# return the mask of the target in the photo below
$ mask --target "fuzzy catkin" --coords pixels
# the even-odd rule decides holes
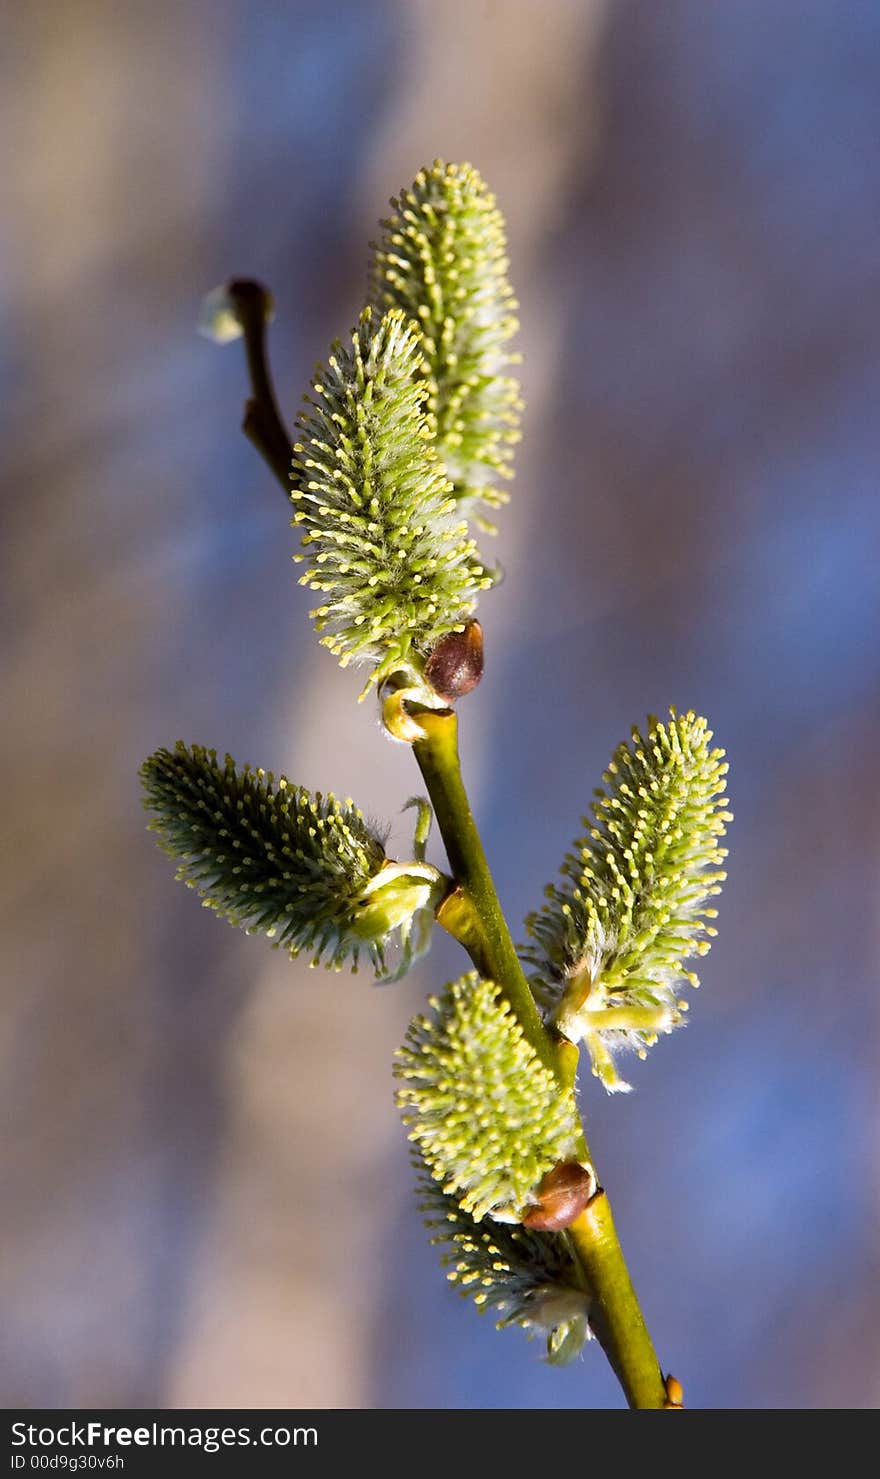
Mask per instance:
[[[563,1235],[531,1232],[520,1226],[485,1220],[478,1223],[430,1177],[419,1157],[414,1160],[420,1174],[417,1186],[419,1205],[433,1244],[439,1248],[448,1281],[462,1297],[471,1299],[480,1312],[492,1311],[498,1317],[498,1329],[517,1324],[531,1335],[542,1333],[547,1337],[547,1359],[554,1364],[567,1364],[579,1353],[590,1332],[587,1321],[589,1301],[584,1291],[580,1269],[568,1238]]]
[[[447,633],[460,629],[475,607],[478,594],[492,583],[455,504],[425,408],[428,391],[419,375],[423,355],[417,328],[395,309],[380,319],[367,308],[347,344],[335,343],[326,365],[317,369],[313,393],[298,421],[300,437],[294,448],[293,481],[294,523],[301,528],[303,553],[294,558],[308,563],[300,582],[323,597],[311,614],[321,638],[343,665],[359,660],[372,665],[371,682],[424,655]]]
[[[547,1012],[567,1034],[609,1054],[599,1074],[610,1088],[620,1087],[611,1060],[616,1049],[631,1047],[642,1053],[657,1039],[650,1024],[652,1012],[662,1032],[679,1023],[685,1005],[676,998],[682,984],[699,985],[697,974],[683,963],[690,957],[707,953],[715,933],[713,900],[726,876],[721,867],[727,851],[719,845],[732,814],[724,809],[725,775],[724,751],[711,748],[712,734],[705,720],[690,712],[679,716],[673,711],[667,723],[650,717],[645,736],[634,728],[631,743],[619,745],[584,825],[587,829],[562,864],[563,884],[548,887],[546,905],[526,921],[532,942],[522,953],[533,968],[532,986]]]
[[[578,1120],[572,1091],[563,1091],[554,1075],[539,1060],[497,985],[470,973],[431,1000],[432,1016],[416,1016],[398,1053],[395,1074],[402,1083],[397,1098],[410,1139],[416,1143],[432,1175],[477,1222],[488,1214],[519,1215],[533,1201],[540,1178],[558,1162],[574,1159],[578,1138]]]
[[[160,749],[141,766],[145,806],[155,815],[151,825],[164,851],[179,860],[177,879],[198,890],[205,905],[234,925],[266,935],[294,956],[303,951],[313,952],[314,960],[338,968],[348,959],[355,969],[362,951],[381,969],[383,940],[365,938],[359,923],[364,891],[385,865],[384,843],[351,802],[340,803],[334,796],[311,793],[260,769],[238,768],[228,754],[221,764],[215,751],[179,742],[174,750]]]
[[[429,392],[428,409],[435,422],[438,453],[453,484],[455,497],[469,515],[482,504],[492,508],[503,503],[508,495],[497,485],[512,476],[513,447],[519,439],[521,404],[519,383],[508,371],[518,360],[508,346],[517,329],[515,298],[509,282],[505,222],[495,200],[478,171],[471,164],[437,161],[392,201],[393,215],[382,223],[381,240],[375,245],[372,272],[372,298],[378,309],[399,308],[420,326],[424,356],[424,374]]]

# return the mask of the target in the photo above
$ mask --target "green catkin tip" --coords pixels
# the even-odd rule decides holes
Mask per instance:
[[[684,1006],[679,998],[682,984],[698,985],[698,979],[683,963],[708,951],[717,913],[711,902],[725,879],[723,837],[732,815],[725,809],[725,752],[711,747],[712,734],[704,718],[672,711],[668,723],[650,716],[645,737],[634,728],[631,745],[620,745],[583,826],[587,829],[562,864],[563,882],[546,890],[547,903],[526,921],[531,941],[523,955],[534,971],[530,981],[549,1021],[573,1041],[583,1041],[591,1057],[593,1072],[610,1092],[629,1089],[616,1073],[616,1053],[631,1048],[643,1059],[650,1046],[681,1023]]]
[[[422,348],[416,327],[397,309],[381,317],[366,308],[347,345],[335,344],[327,366],[319,369],[314,384],[316,398],[308,400],[298,422],[299,439],[294,448],[294,524],[301,529],[306,569],[300,581],[324,597],[311,614],[320,637],[344,667],[354,660],[372,665],[371,682],[378,681],[396,668],[420,662],[442,637],[457,628],[475,609],[479,593],[492,584],[453,499],[451,485],[437,453],[425,404],[428,394],[422,371]]]
[[[509,479],[522,408],[519,384],[509,371],[518,359],[508,348],[517,329],[516,302],[509,282],[505,224],[494,197],[474,166],[437,161],[391,202],[393,215],[382,223],[382,236],[374,248],[371,297],[378,309],[396,308],[418,323],[422,342],[429,411],[436,428],[437,448],[463,510],[470,515],[481,504],[495,509],[508,497],[497,484]]]
[[[154,815],[150,825],[164,851],[179,861],[178,879],[199,892],[205,906],[248,933],[262,933],[293,957],[306,950],[318,962],[337,969],[347,962],[355,969],[363,953],[378,971],[385,970],[385,952],[395,930],[405,936],[414,918],[433,900],[439,885],[436,871],[421,863],[404,866],[388,863],[382,839],[350,803],[342,803],[330,794],[311,794],[303,788],[249,767],[237,768],[229,755],[220,764],[214,751],[178,742],[174,750],[160,749],[140,767],[146,808]]]
[[[415,1142],[431,1174],[476,1222],[487,1215],[519,1218],[535,1200],[535,1191],[544,1174],[559,1162],[576,1158],[579,1124],[572,1091],[561,1091],[558,1080],[539,1060],[498,987],[471,972],[431,1001],[432,1015],[415,1017],[398,1054],[395,1075],[402,1082],[396,1098],[411,1140]]]

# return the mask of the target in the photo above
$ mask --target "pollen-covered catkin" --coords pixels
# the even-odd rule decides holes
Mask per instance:
[[[421,1172],[417,1188],[420,1208],[435,1245],[439,1246],[449,1282],[463,1298],[471,1298],[481,1313],[491,1309],[498,1317],[498,1329],[516,1325],[531,1335],[542,1334],[546,1339],[546,1357],[552,1365],[566,1365],[576,1358],[590,1334],[588,1322],[590,1300],[584,1289],[580,1269],[568,1238],[555,1234],[529,1232],[524,1227],[487,1220],[478,1223],[427,1173],[419,1156],[415,1164]]]
[[[371,296],[379,309],[399,308],[420,326],[424,357],[423,373],[429,392],[428,409],[435,422],[438,453],[453,484],[455,496],[470,517],[482,504],[492,509],[507,500],[500,484],[509,479],[522,408],[519,384],[509,371],[519,358],[508,347],[517,329],[516,304],[509,280],[505,221],[482,177],[471,164],[437,161],[391,202],[393,215],[382,223],[382,237],[374,249]]]
[[[588,1048],[596,1075],[612,1091],[630,1087],[617,1076],[615,1053],[628,1047],[642,1055],[661,1036],[680,1023],[686,1004],[678,998],[683,984],[700,984],[686,960],[706,953],[716,932],[714,900],[726,875],[722,867],[727,851],[719,844],[731,815],[725,808],[726,765],[723,751],[711,747],[712,734],[704,718],[672,712],[668,723],[651,717],[645,736],[634,728],[631,745],[624,743],[616,751],[584,826],[588,829],[562,864],[563,883],[547,888],[547,903],[526,921],[532,942],[523,953],[533,968],[532,987],[558,1031]]]
[[[418,330],[396,309],[379,318],[367,308],[347,344],[335,343],[326,365],[318,369],[298,425],[300,437],[294,448],[293,480],[294,524],[301,528],[303,553],[294,557],[308,565],[300,581],[322,598],[311,614],[321,638],[343,665],[360,660],[372,666],[369,684],[429,652],[445,634],[462,629],[481,591],[493,584],[452,496],[452,488],[436,449],[431,423],[424,409],[428,391],[419,374],[423,356]]]
[[[540,1179],[558,1162],[574,1159],[578,1143],[579,1123],[572,1090],[563,1091],[553,1073],[541,1063],[497,986],[471,972],[431,1001],[432,1015],[415,1017],[397,1057],[395,1075],[402,1082],[397,1096],[404,1120],[431,1173],[477,1222],[488,1214],[518,1219],[533,1201]]]

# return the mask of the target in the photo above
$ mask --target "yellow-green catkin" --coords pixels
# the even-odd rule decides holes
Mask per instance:
[[[507,499],[502,485],[512,474],[513,449],[520,436],[521,389],[510,371],[519,359],[508,347],[517,329],[515,298],[509,282],[505,222],[492,194],[473,165],[435,161],[392,201],[392,216],[381,223],[382,234],[373,251],[372,300],[381,309],[397,307],[420,326],[429,409],[436,427],[438,453],[453,484],[455,496],[470,517],[483,505],[494,509]]]
[[[680,1024],[688,1005],[679,995],[684,984],[699,985],[697,974],[684,963],[709,951],[717,912],[713,902],[726,875],[721,867],[727,852],[720,843],[731,815],[725,808],[726,765],[723,750],[711,747],[712,733],[703,717],[672,712],[667,723],[650,717],[645,735],[637,729],[616,751],[584,826],[588,829],[562,863],[563,883],[547,888],[547,903],[526,921],[531,943],[523,953],[533,968],[532,986],[548,1017],[562,1034],[587,1046],[595,1073],[610,1091],[629,1088],[618,1075],[615,1059],[619,1050],[632,1048],[642,1057],[657,1038]]]
[[[369,685],[398,668],[419,663],[443,635],[459,629],[475,608],[479,593],[492,583],[452,496],[452,487],[438,454],[425,403],[429,394],[422,374],[423,350],[417,328],[395,309],[380,317],[367,308],[346,345],[338,341],[313,381],[313,394],[299,418],[293,468],[294,523],[301,528],[303,554],[294,557],[308,565],[300,581],[322,598],[311,614],[323,641],[344,665],[356,660],[371,665]]]
[[[431,1016],[416,1016],[398,1053],[395,1074],[402,1083],[397,1096],[403,1119],[430,1172],[477,1222],[487,1215],[518,1219],[533,1201],[539,1180],[558,1162],[576,1158],[579,1124],[572,1091],[562,1091],[556,1077],[541,1063],[497,986],[471,972],[431,1001]]]

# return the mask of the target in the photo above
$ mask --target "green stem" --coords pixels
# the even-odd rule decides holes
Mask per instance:
[[[667,1407],[667,1391],[658,1362],[627,1268],[614,1224],[610,1203],[601,1187],[584,1211],[567,1230],[580,1260],[593,1298],[590,1315],[590,1324],[620,1382],[631,1408],[654,1409]]]
[[[515,949],[495,888],[462,780],[457,742],[457,719],[453,710],[421,711],[416,722],[425,737],[412,745],[431,801],[459,894],[456,904],[442,907],[440,922],[459,938],[484,976],[494,981],[505,993],[527,1039],[543,1063],[560,1077],[560,1066],[555,1044],[543,1025]]]
[[[518,958],[494,884],[462,780],[457,743],[457,718],[452,710],[420,712],[416,722],[424,737],[412,745],[431,800],[457,887],[438,909],[437,920],[464,945],[479,971],[502,988],[527,1038],[543,1062],[556,1074],[565,1090],[571,1087],[577,1054],[570,1044],[557,1044],[544,1027]],[[632,1408],[664,1408],[667,1396],[662,1373],[629,1276],[606,1196],[601,1189],[568,1231],[593,1298],[592,1326]],[[583,1159],[593,1164],[584,1138]]]

